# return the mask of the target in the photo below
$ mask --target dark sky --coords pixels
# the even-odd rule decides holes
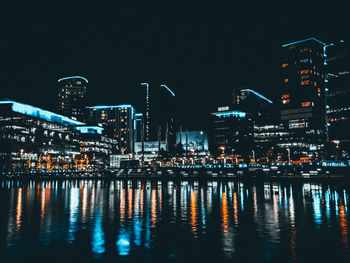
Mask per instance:
[[[225,2],[186,1],[182,3],[177,1],[150,2],[116,1],[112,5],[95,0],[93,5],[83,2],[78,4],[57,2],[57,4],[35,5],[31,0],[27,6],[17,2],[10,6],[2,6],[0,15],[1,43],[0,97],[6,97],[44,108],[55,110],[57,78],[79,74],[89,80],[88,100],[91,105],[131,103],[138,109],[144,99],[139,92],[139,82],[147,82],[154,85],[165,82],[175,93],[178,101],[179,117],[192,128],[201,128],[205,125],[209,112],[221,105],[226,105],[233,88],[248,86],[272,98],[278,89],[278,54],[281,44],[309,37],[315,37],[325,42],[329,42],[341,39],[349,40],[349,17],[346,6],[330,0],[326,6],[320,2],[307,2],[283,1],[279,4],[269,4],[265,1],[254,2],[232,1]]]

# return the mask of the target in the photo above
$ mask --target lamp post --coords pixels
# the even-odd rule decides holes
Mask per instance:
[[[253,164],[255,164],[255,152],[256,151],[252,150],[253,156],[252,155],[253,159]]]
[[[289,164],[291,160],[290,155],[290,150],[291,149],[287,148],[288,154],[288,162]]]

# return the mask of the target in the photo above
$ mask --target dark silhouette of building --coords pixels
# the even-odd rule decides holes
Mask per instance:
[[[328,129],[329,135],[329,140],[344,149],[348,151],[350,150],[350,135],[349,131],[350,125],[350,54],[349,47],[343,40],[329,44],[325,47],[326,55],[325,63],[327,72],[326,77],[327,110]]]

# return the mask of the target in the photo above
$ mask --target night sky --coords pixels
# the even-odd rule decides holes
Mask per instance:
[[[189,125],[191,129],[205,128],[209,113],[219,106],[227,105],[230,99],[232,89],[245,86],[263,93],[272,98],[277,94],[278,88],[279,51],[282,44],[310,37],[315,37],[327,43],[341,39],[350,41],[348,28],[350,24],[347,7],[331,0],[327,6],[319,2],[310,3],[290,1],[281,1],[279,5],[269,4],[265,1],[241,3],[231,0],[229,5],[221,2],[188,1],[183,4],[177,1],[148,2],[114,1],[113,6],[96,0],[93,4],[82,3],[52,4],[35,6],[32,2],[26,6],[17,2],[12,6],[2,6],[0,16],[1,30],[0,46],[1,50],[0,97],[5,97],[51,110],[56,110],[56,99],[57,79],[65,76],[80,75],[89,79],[88,100],[90,105],[131,103],[138,109],[144,98],[139,91],[139,82],[147,82],[151,85],[167,84],[176,94],[178,102],[178,115],[182,122]]]

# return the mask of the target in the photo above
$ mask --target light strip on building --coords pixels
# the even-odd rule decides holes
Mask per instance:
[[[102,134],[102,132],[104,129],[104,128],[96,126],[76,126],[75,129],[82,133],[98,134]]]
[[[237,111],[230,111],[226,112],[222,112],[212,113],[218,117],[235,117],[244,118],[246,117],[246,113],[245,112]]]
[[[271,104],[273,103],[272,101],[268,99],[264,96],[261,94],[253,90],[249,89],[245,89],[241,90],[244,91],[251,92],[262,99],[266,100],[267,102]]]
[[[163,84],[159,86],[166,88],[172,95],[173,96],[175,96],[174,92],[165,85]]]
[[[59,81],[57,82],[60,82],[64,80],[73,79],[77,78],[82,79],[88,83],[88,80],[85,78],[81,76],[73,76],[69,77],[65,77],[57,80]]]
[[[101,109],[116,108],[133,108],[133,106],[128,104],[123,104],[125,105],[109,105],[111,106],[106,105],[90,106],[89,106],[85,108],[92,109]]]
[[[21,114],[28,115],[34,117],[43,119],[52,122],[56,122],[65,125],[75,126],[78,125],[85,125],[85,123],[74,120],[65,116],[61,115],[45,110],[32,106],[26,104],[20,103],[10,100],[3,100],[5,101],[0,101],[0,104],[12,104],[12,109],[13,111]]]
[[[312,40],[317,42],[323,45],[327,45],[326,44],[315,38],[308,38],[303,40],[302,40],[290,43],[288,43],[281,46],[284,47],[285,47],[300,43],[310,41]]]

